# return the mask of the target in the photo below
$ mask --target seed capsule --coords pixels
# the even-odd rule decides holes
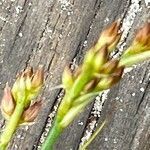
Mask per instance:
[[[15,108],[15,103],[12,95],[11,90],[7,82],[5,89],[4,88],[4,92],[3,97],[1,103],[1,109],[4,115],[7,116],[11,116],[11,115],[13,112]]]
[[[143,27],[139,29],[136,35],[134,40],[129,48],[123,53],[122,58],[124,57],[124,58],[129,56],[133,56],[133,55],[141,53],[145,51],[149,51],[150,49],[150,23],[146,23]]]
[[[41,101],[37,101],[39,102],[36,102],[24,111],[23,116],[22,114],[22,118],[23,122],[33,122],[38,115],[40,109],[42,105]]]
[[[111,60],[109,61],[105,64],[104,65],[102,69],[101,68],[100,72],[106,74],[110,74],[117,68],[119,61],[117,60]]]
[[[44,81],[44,70],[43,66],[40,66],[36,71],[34,75],[33,74],[32,84],[32,88],[38,88],[42,86]]]
[[[150,23],[147,22],[141,29],[139,29],[135,37],[134,44],[139,43],[143,46],[147,48],[148,49],[150,49]]]
[[[96,47],[97,51],[99,49],[104,45],[108,45],[108,47],[110,47],[109,51],[114,47],[116,46],[120,39],[122,33],[119,33],[120,25],[121,23],[119,19],[118,21],[117,21],[113,23],[107,28],[103,30],[100,36],[100,38],[99,38],[97,43],[95,47]]]
[[[108,57],[108,50],[106,45],[102,47],[95,55],[95,57],[93,61],[95,70],[98,71],[100,70],[103,64],[107,61]]]

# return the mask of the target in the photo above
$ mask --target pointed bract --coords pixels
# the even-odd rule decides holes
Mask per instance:
[[[95,70],[98,71],[100,70],[103,64],[107,61],[108,57],[108,50],[106,45],[104,45],[100,50],[96,52],[95,57],[93,61]]]
[[[12,116],[11,115],[13,112],[15,108],[15,103],[12,95],[11,90],[7,82],[6,84],[6,88],[5,86],[3,97],[1,103],[1,108],[2,112],[7,114],[8,116]]]
[[[72,87],[73,83],[73,76],[71,71],[69,67],[67,65],[67,68],[66,66],[62,75],[62,81],[63,87],[67,90],[68,90]]]
[[[112,47],[115,47],[119,41],[121,34],[121,32],[119,35],[120,25],[121,23],[119,19],[118,21],[116,21],[113,23],[107,28],[103,30],[101,34],[99,40],[98,38],[98,42],[97,42],[95,47],[96,47],[97,50],[101,48],[102,46],[107,44],[109,48],[110,47],[112,50]]]
[[[95,55],[95,50],[94,52],[95,48],[93,46],[86,54],[84,59],[84,63],[83,64],[87,65],[91,64],[93,60]]]
[[[40,101],[36,102],[32,105],[28,107],[30,108],[28,108],[23,112],[22,117],[22,122],[33,122],[35,119],[37,117],[42,105],[42,102]]]
[[[92,91],[95,86],[97,81],[95,80],[97,79],[93,80],[95,79],[92,80],[88,83],[87,84],[84,89],[83,92],[84,93],[86,93]]]
[[[130,47],[123,53],[122,58],[129,57],[127,56],[132,56],[146,51],[150,51],[150,23],[146,23],[143,27],[139,29],[135,37],[135,38],[132,43]]]
[[[150,23],[146,22],[148,23],[144,23],[146,24],[141,28],[139,29],[135,37],[134,43],[135,42],[139,43],[143,46],[146,46],[148,50],[149,48],[150,50]]]
[[[102,70],[101,68],[100,73],[109,74],[113,72],[117,67],[119,62],[120,61],[114,59],[107,62],[107,63],[103,65]]]
[[[111,86],[117,83],[121,78],[124,70],[124,66],[120,66],[122,67],[118,67],[112,75],[113,77],[113,81]]]
[[[81,65],[76,68],[74,73],[73,74],[73,78],[75,79],[79,76],[82,71],[82,65]]]
[[[32,77],[33,73],[33,68],[29,66],[29,67],[26,68],[24,72],[26,78],[27,77]]]
[[[12,94],[14,98],[15,101],[18,102],[22,99],[24,99],[26,95],[25,96],[26,92],[26,86],[25,82],[24,73],[23,73],[19,76],[18,77],[15,82],[12,88]]]
[[[37,88],[42,87],[44,80],[44,67],[42,66],[40,66],[36,71],[33,77],[32,82],[32,88]]]

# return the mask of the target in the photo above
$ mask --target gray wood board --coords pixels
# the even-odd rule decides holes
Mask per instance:
[[[70,64],[73,58],[76,56],[77,64],[81,62],[83,55],[90,46],[95,42],[104,26],[119,18],[125,17],[126,12],[130,8],[131,2],[126,0],[112,0],[110,1],[106,0],[102,1],[98,0],[66,0],[66,2],[62,0],[31,0],[20,0],[12,1],[6,0],[1,2],[0,9],[0,53],[1,51],[0,60],[0,80],[1,84],[0,91],[0,96],[2,96],[4,86],[7,81],[12,85],[13,82],[18,71],[25,68],[30,65],[36,67],[42,63],[45,67],[45,86],[41,95],[44,102],[42,109],[34,125],[28,127],[22,127],[18,129],[10,145],[11,150],[19,149],[27,150],[36,149],[36,145],[39,144],[39,140],[47,122],[47,118],[53,108],[54,104],[57,99],[57,96],[60,91],[58,90],[54,91],[50,91],[50,88],[60,84],[61,82],[61,75],[65,66]],[[146,69],[147,65],[145,64],[141,67],[137,67],[134,71],[130,73],[131,77],[135,72],[135,80],[140,78],[140,72],[144,74],[141,78],[143,78],[144,84],[147,88],[144,92],[145,98],[139,98],[144,94],[139,92],[138,103],[136,103],[136,97],[132,97],[133,101],[131,99],[128,95],[129,90],[125,93],[122,89],[126,87],[135,88],[137,95],[138,93],[138,86],[141,87],[139,83],[131,80],[130,82],[128,75],[125,75],[124,79],[109,95],[113,94],[114,96],[110,96],[110,99],[106,101],[104,108],[104,118],[113,102],[116,95],[114,93],[118,94],[118,90],[120,96],[127,101],[122,104],[115,102],[115,111],[109,126],[104,131],[93,143],[90,148],[99,149],[100,145],[102,149],[110,149],[115,148],[119,150],[121,146],[125,149],[132,149],[137,147],[135,138],[130,138],[131,134],[128,129],[125,128],[125,125],[120,124],[116,125],[114,122],[122,121],[126,122],[123,113],[119,111],[120,105],[125,108],[128,104],[128,102],[132,102],[132,108],[136,110],[138,107],[144,111],[149,105],[145,104],[148,99],[147,92],[148,94],[147,78],[148,71]],[[54,148],[60,150],[78,149],[79,144],[85,128],[88,117],[89,117],[92,106],[91,104],[65,131]],[[145,140],[150,135],[144,132],[149,131],[147,126],[149,122],[144,125],[144,131],[139,130],[142,125],[142,120],[147,114],[141,113],[143,114],[138,114],[141,119],[136,119],[137,124],[135,126],[130,122],[126,124],[131,125],[134,130],[133,134],[139,137],[139,133],[141,131],[144,139]],[[141,5],[143,7],[142,11],[136,17],[130,33],[127,40],[132,38],[132,34],[136,28],[137,24],[141,24],[147,19],[148,11],[143,2]],[[110,142],[103,142],[105,136],[108,135],[112,139],[117,136],[119,138],[122,134],[117,135],[117,130],[121,131],[122,128],[126,134],[125,146],[122,139],[116,143]],[[126,118],[129,118],[131,112],[131,118],[134,119],[134,113],[129,108],[123,111],[126,111]],[[85,39],[88,42],[87,47],[83,47]],[[83,122],[83,127],[78,124],[79,120]],[[146,149],[149,143],[144,142]],[[109,21],[105,22],[106,18],[109,18]],[[131,85],[131,81],[135,84]],[[3,119],[0,120],[3,124]],[[142,103],[139,102],[143,99]]]

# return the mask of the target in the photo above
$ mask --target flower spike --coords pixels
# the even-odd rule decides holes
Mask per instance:
[[[136,34],[134,39],[131,45],[123,54],[121,57],[120,64],[121,65],[130,66],[132,65],[148,59],[150,58],[150,23],[145,23],[145,25],[141,28],[140,28]]]
[[[65,74],[65,81],[68,79],[68,85],[70,88],[65,89],[65,95],[60,104],[57,113],[52,129],[49,134],[45,142],[42,146],[42,150],[49,149],[53,149],[53,146],[59,136],[62,132],[74,119],[92,100],[92,97],[105,90],[109,89],[121,80],[123,72],[125,67],[129,66],[144,60],[150,57],[150,48],[149,50],[150,42],[150,34],[149,36],[150,27],[149,23],[144,25],[138,32],[134,40],[131,45],[118,60],[110,57],[110,54],[116,46],[121,38],[122,32],[120,32],[121,22],[117,21],[111,25],[107,28],[103,30],[96,44],[92,47],[90,49],[85,56],[83,62],[80,67],[75,70],[75,72],[70,74],[69,71],[66,76],[66,69],[64,72],[63,79]],[[67,87],[67,82],[63,81],[64,87]],[[71,86],[69,85],[71,80]]]
[[[7,123],[3,133],[1,134],[0,141],[0,149],[1,149],[5,150],[7,146],[18,126],[25,123],[28,124],[31,122],[33,122],[36,117],[37,117],[39,110],[41,106],[41,101],[37,102],[35,102],[32,106],[31,104],[33,99],[36,98],[40,91],[42,87],[44,80],[44,72],[43,67],[39,67],[34,73],[31,67],[29,67],[17,75],[17,78],[11,90],[7,82],[6,86],[4,90],[4,94],[1,103],[1,110],[3,115],[6,120],[7,118],[8,123]]]
[[[97,50],[101,48],[102,46],[107,45],[108,45],[109,52],[110,51],[111,51],[115,48],[119,41],[121,37],[122,33],[123,32],[118,31],[120,30],[121,22],[120,20],[113,22],[110,26],[103,30],[98,40],[98,41],[95,46]]]

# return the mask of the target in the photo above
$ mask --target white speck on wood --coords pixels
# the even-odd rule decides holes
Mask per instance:
[[[143,87],[139,89],[141,90],[139,91],[144,92],[145,89]]]
[[[150,0],[145,0],[145,3],[148,8],[150,8]]]
[[[19,37],[23,37],[23,35],[20,31],[19,36]]]

